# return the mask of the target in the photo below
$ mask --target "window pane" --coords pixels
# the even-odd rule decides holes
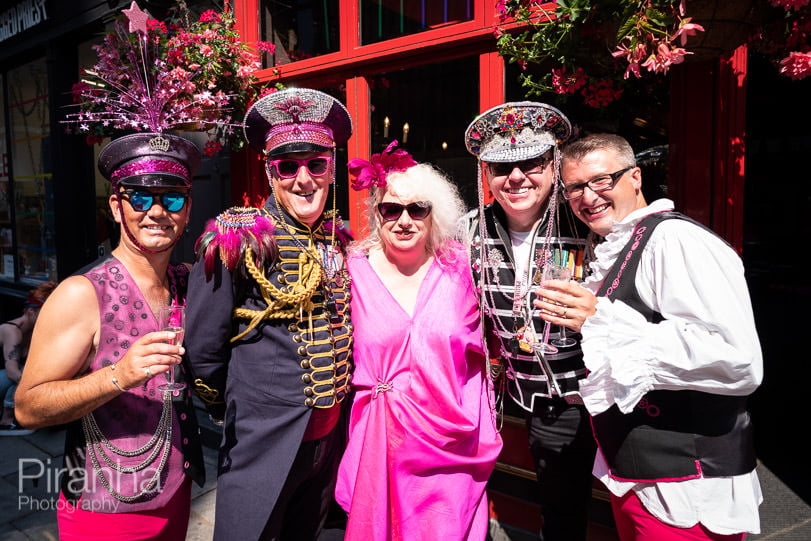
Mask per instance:
[[[275,0],[261,0],[261,39],[276,45],[276,50],[274,54],[267,53],[263,54],[263,66],[270,67],[289,63],[299,60],[338,51],[339,47],[338,22],[339,0],[287,0],[283,2]]]
[[[361,44],[373,43],[409,34],[413,34],[450,24],[471,20],[473,16],[473,0],[419,0],[359,0],[361,27]]]
[[[667,183],[667,148],[669,129],[669,88],[668,79],[644,80],[633,81],[624,91],[620,99],[600,108],[591,107],[585,103],[580,93],[564,95],[547,93],[542,96],[526,96],[527,89],[521,86],[519,78],[522,73],[539,73],[542,67],[532,66],[525,72],[516,63],[506,65],[506,90],[507,101],[522,101],[526,100],[546,103],[559,109],[570,119],[576,134],[582,136],[592,133],[606,132],[619,134],[628,140],[637,155],[637,162],[643,172],[643,193],[649,202],[666,195]]]
[[[41,58],[8,72],[8,86],[9,96],[8,111],[11,129],[11,161],[13,176],[17,254],[16,263],[21,283],[36,284],[42,280],[56,280],[55,238],[51,165],[48,84],[45,58]]]
[[[0,74],[0,156],[2,160],[0,164],[0,278],[14,280],[14,258],[12,242],[13,238],[11,216],[11,192],[9,174],[9,158],[6,145],[5,103],[2,90],[3,86],[3,78]]]
[[[96,219],[96,234],[95,243],[99,256],[110,253],[117,243],[119,230],[110,210],[108,201],[112,191],[111,184],[102,176],[97,167],[93,167],[94,175]],[[100,34],[78,45],[78,66],[92,66],[98,61],[98,55],[92,47],[102,42],[104,36]],[[110,137],[104,137],[100,140],[96,140],[95,137],[88,137],[88,143],[92,142],[93,164],[98,164],[98,154],[110,141]],[[188,2],[190,10],[194,11],[196,2]],[[77,71],[76,80],[81,80],[81,75]],[[204,7],[200,7],[197,11],[202,11]],[[107,30],[113,27],[109,24]]]
[[[477,200],[475,158],[466,151],[464,144],[464,131],[478,112],[478,60],[474,57],[396,71],[369,77],[372,110],[371,117],[371,153],[381,152],[392,140],[397,139],[402,147],[409,151],[418,162],[429,162],[445,172],[458,187],[467,206],[473,208]]]

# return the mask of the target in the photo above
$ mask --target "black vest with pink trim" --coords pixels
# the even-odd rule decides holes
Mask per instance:
[[[615,405],[592,418],[594,433],[609,466],[611,476],[618,479],[638,481],[675,481],[693,478],[742,475],[751,471],[756,467],[751,420],[746,410],[746,397],[720,395],[690,390],[676,391],[656,390],[647,393],[631,413],[623,414]],[[667,212],[649,215],[640,222],[598,291],[598,296],[621,300],[640,313],[651,323],[660,323],[664,317],[644,304],[635,286],[635,278],[643,250],[656,226],[666,219],[683,219],[705,229],[702,225],[679,213]]]

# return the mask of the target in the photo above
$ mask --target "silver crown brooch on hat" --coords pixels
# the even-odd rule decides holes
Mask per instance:
[[[148,141],[149,146],[151,150],[155,151],[159,151],[168,152],[170,145],[170,141],[167,139],[159,135],[159,136],[153,138]]]

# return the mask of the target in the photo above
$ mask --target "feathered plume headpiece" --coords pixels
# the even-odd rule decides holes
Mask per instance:
[[[64,122],[75,126],[78,133],[111,135],[117,131],[162,133],[183,126],[194,125],[198,129],[216,128],[216,140],[233,140],[234,147],[242,140],[235,137],[234,128],[243,126],[238,120],[248,100],[257,93],[255,72],[260,66],[257,54],[238,39],[231,12],[206,12],[196,22],[188,23],[188,12],[184,2],[180,2],[181,11],[186,17],[185,26],[154,20],[133,1],[123,12],[126,18],[117,21],[112,32],[107,34],[102,44],[94,46],[99,59],[93,66],[82,70],[82,80],[73,87],[74,100],[80,108],[79,112],[69,114]],[[210,147],[220,148],[218,141],[209,141],[205,153],[212,154]],[[260,41],[259,49],[266,50],[269,45]]]
[[[382,153],[373,154],[369,161],[358,158],[350,160],[347,165],[350,173],[355,177],[350,186],[358,191],[376,186],[381,187],[385,186],[388,174],[395,172],[402,172],[418,164],[406,150],[396,149],[399,141],[393,140]]]

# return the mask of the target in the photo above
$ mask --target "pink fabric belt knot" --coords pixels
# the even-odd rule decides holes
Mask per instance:
[[[376,399],[378,396],[378,394],[386,392],[393,390],[393,384],[390,382],[383,382],[379,380],[374,389],[373,399]]]

